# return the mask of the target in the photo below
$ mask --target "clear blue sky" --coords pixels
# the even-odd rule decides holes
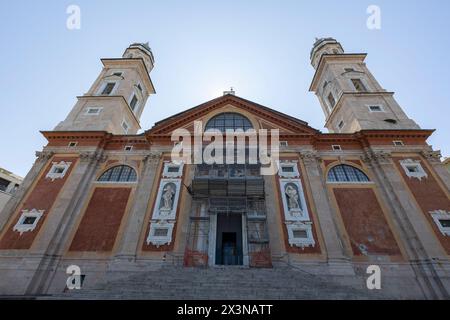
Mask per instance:
[[[396,92],[396,98],[407,114],[426,129],[438,129],[429,142],[446,156],[450,155],[450,127],[449,123],[450,79],[449,41],[450,37],[450,1],[366,1],[362,0],[348,1],[264,1],[258,0],[194,1],[93,1],[9,1],[1,0],[0,16],[1,62],[0,93],[1,91],[0,166],[20,175],[27,173],[35,159],[34,152],[47,143],[38,130],[51,130],[66,116],[76,101],[76,96],[86,92],[101,69],[100,57],[119,57],[131,42],[150,42],[156,60],[155,67],[151,75],[157,91],[148,101],[141,120],[143,129],[149,129],[156,121],[218,96],[231,86],[235,87],[238,95],[302,119],[323,132],[324,116],[315,95],[307,91],[314,72],[309,63],[309,53],[315,37],[332,36],[342,43],[346,52],[368,52],[367,64],[385,89]],[[380,6],[382,17],[382,30],[370,30],[366,28],[367,8],[371,3]],[[66,29],[66,7],[76,3],[81,9],[81,30]]]

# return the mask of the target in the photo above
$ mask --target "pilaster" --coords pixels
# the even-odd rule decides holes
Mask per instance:
[[[152,152],[145,156],[143,160],[144,166],[134,199],[134,203],[131,209],[131,213],[127,225],[125,229],[123,238],[121,240],[118,253],[115,257],[126,258],[133,260],[135,259],[137,251],[139,239],[145,223],[144,219],[149,205],[150,197],[152,193],[152,188],[156,175],[156,171],[161,160],[162,154],[158,152]]]
[[[300,154],[301,158],[303,162],[311,190],[312,195],[317,212],[319,226],[322,231],[324,241],[327,255],[329,262],[344,260],[348,260],[344,253],[344,249],[341,244],[343,243],[338,231],[336,219],[337,212],[334,212],[330,202],[331,196],[328,192],[326,184],[323,178],[324,174],[320,164],[322,160],[318,154],[314,151],[307,151]]]

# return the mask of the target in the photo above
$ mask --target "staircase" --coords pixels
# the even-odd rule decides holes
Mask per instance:
[[[252,269],[237,267],[211,268],[205,269],[176,267],[170,266],[157,271],[150,271],[135,273],[120,279],[113,280],[95,288],[70,291],[44,298],[57,299],[160,299],[192,300],[211,299],[229,300],[252,299],[286,299],[290,300],[305,299],[375,299],[386,298],[377,293],[371,292],[365,288],[365,282],[363,278],[355,277],[320,277],[289,268],[263,269]]]

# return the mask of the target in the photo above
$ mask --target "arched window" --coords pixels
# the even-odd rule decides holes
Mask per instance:
[[[365,174],[365,173],[358,169],[352,166],[346,165],[337,165],[331,169],[328,173],[327,181],[330,182],[370,182],[369,178]]]
[[[237,113],[222,113],[210,119],[206,125],[205,131],[213,129],[217,129],[224,133],[226,129],[233,129],[231,130],[241,129],[245,131],[249,129],[253,128],[251,122],[245,117]]]
[[[98,181],[105,182],[134,182],[138,179],[136,173],[134,169],[128,166],[122,165],[118,166],[116,166],[109,169],[102,174],[98,180]]]

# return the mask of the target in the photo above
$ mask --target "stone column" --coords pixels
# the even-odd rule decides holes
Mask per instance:
[[[319,226],[323,236],[327,253],[328,261],[332,263],[344,260],[348,260],[344,253],[344,249],[342,246],[343,241],[340,237],[337,225],[336,218],[338,213],[333,210],[330,202],[331,196],[328,192],[326,184],[323,178],[323,174],[320,162],[323,160],[314,152],[301,152],[301,158],[304,164],[312,195],[317,212]]]
[[[123,237],[122,237],[116,257],[134,260],[138,249],[138,243],[143,227],[145,217],[149,204],[150,196],[152,192],[152,188],[156,175],[157,168],[162,156],[162,154],[158,152],[152,152],[143,158],[144,165],[143,172],[137,187],[134,198],[134,203],[131,210],[127,225],[124,229]]]
[[[31,280],[27,290],[27,294],[36,294],[45,293],[52,280],[51,274],[56,270],[69,236],[78,215],[81,214],[81,208],[87,199],[90,185],[101,162],[103,162],[107,159],[100,153],[96,152],[81,152],[79,162],[67,181],[63,191],[59,196],[45,225],[45,229],[41,230],[41,236],[37,238],[32,254],[41,257],[37,270]]]
[[[287,255],[285,245],[283,232],[284,224],[284,214],[282,213],[283,207],[280,212],[277,207],[277,197],[280,197],[276,184],[279,183],[276,176],[266,175],[264,177],[265,195],[265,199],[266,219],[270,250],[272,261],[273,262],[283,261]],[[281,212],[283,218],[279,217]]]
[[[396,170],[391,158],[391,154],[383,151],[378,151],[366,150],[366,155],[361,158],[374,173],[378,187],[393,215],[393,222],[402,239],[411,266],[416,275],[418,282],[427,298],[434,299],[449,296],[436,271],[435,266],[432,260],[437,257],[442,256],[443,253],[435,237],[426,226],[428,222],[423,215],[421,209],[417,207],[409,192],[406,189],[401,177]]]
[[[23,201],[29,189],[33,184],[34,182],[53,155],[53,152],[45,151],[41,152],[37,151],[36,154],[37,159],[30,170],[26,176],[18,189],[15,193],[9,200],[5,206],[0,212],[0,232],[5,226],[5,225],[17,209],[19,204]]]

